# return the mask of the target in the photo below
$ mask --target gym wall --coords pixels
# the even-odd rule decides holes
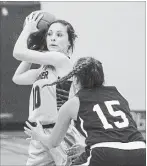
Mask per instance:
[[[13,2],[9,1],[11,2],[0,2],[0,55],[1,77],[1,111],[0,115],[1,121],[1,129],[6,130],[13,129],[17,130],[18,129],[23,129],[23,125],[25,121],[28,117],[29,109],[29,97],[31,89],[31,86],[19,86],[12,82],[12,77],[20,62],[13,58],[13,54],[12,56],[14,45],[15,43],[22,30],[24,21],[26,16],[32,12],[32,11],[41,9],[40,8],[40,3],[36,1],[25,2],[15,1],[17,2]]]

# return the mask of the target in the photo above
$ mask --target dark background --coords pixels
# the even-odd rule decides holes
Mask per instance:
[[[16,69],[18,66],[20,62],[13,58],[12,54],[13,52],[14,45],[22,30],[25,17],[35,10],[40,10],[40,3],[38,2],[0,2],[0,53],[1,81],[1,88],[0,90],[1,94],[0,98],[1,102],[1,129],[7,130],[12,129],[18,130],[23,128],[24,121],[28,118],[29,108],[29,97],[31,89],[31,86],[19,86],[12,82],[12,78]],[[7,11],[7,14],[5,14],[5,11]]]

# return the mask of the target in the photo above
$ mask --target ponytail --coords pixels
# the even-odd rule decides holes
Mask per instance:
[[[88,61],[89,60],[85,61],[79,64],[77,64],[73,70],[65,76],[61,78],[50,84],[47,84],[42,87],[51,86],[62,83],[71,78],[75,75],[77,74],[84,68],[89,64]]]

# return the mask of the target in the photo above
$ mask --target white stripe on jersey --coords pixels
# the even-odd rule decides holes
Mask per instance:
[[[85,133],[86,137],[88,137],[88,135],[86,131],[87,130],[85,130],[83,125],[84,121],[79,117],[80,121],[81,121],[80,126],[83,132]]]

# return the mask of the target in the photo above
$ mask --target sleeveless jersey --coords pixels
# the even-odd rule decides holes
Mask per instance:
[[[46,85],[53,82],[59,78],[59,77],[56,76],[55,72],[51,68],[43,67],[37,79],[33,85],[31,92],[29,106],[29,116],[28,120],[32,122],[36,122],[36,120],[38,120],[44,124],[54,123],[57,116],[57,112],[62,105],[68,100],[69,94],[70,89],[72,81],[70,81],[68,80],[62,83],[56,84],[58,85],[48,86],[44,86]]]
[[[28,120],[31,122],[36,122],[36,120],[38,120],[44,124],[49,124],[50,121],[54,120],[57,115],[57,111],[56,94],[56,86],[51,86],[49,87],[44,85],[54,82],[58,78],[55,74],[54,70],[50,69],[52,68],[43,67],[37,79],[33,85],[32,88],[30,96],[29,107],[29,116]],[[43,87],[44,86],[46,87]]]
[[[75,121],[76,127],[86,138],[86,144],[89,146],[93,145],[97,143],[106,142],[125,142],[138,141],[142,141],[144,140],[142,134],[137,130],[137,126],[130,113],[130,109],[127,100],[119,93],[115,87],[103,86],[99,88],[89,89],[84,89],[79,91],[76,95],[79,99],[80,103],[80,106],[78,114],[77,121]]]

